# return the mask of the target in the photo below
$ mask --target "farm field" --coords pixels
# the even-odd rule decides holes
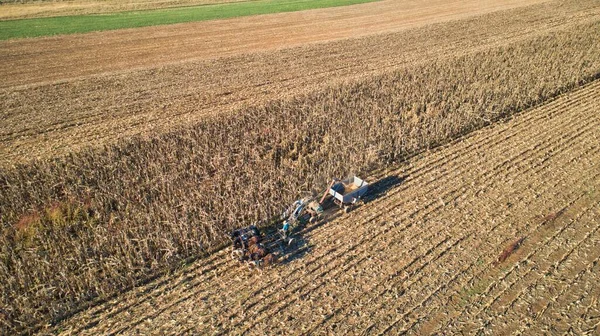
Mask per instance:
[[[422,0],[414,0],[406,2],[384,1],[359,5],[271,15],[261,15],[234,19],[145,28],[31,39],[20,39],[0,42],[0,55],[5,61],[0,70],[7,75],[2,87],[50,82],[109,72],[145,68],[158,68],[163,65],[193,60],[212,59],[261,51],[271,51],[292,46],[392,32],[434,23],[462,19],[487,13],[544,2],[543,0],[530,0],[523,2],[512,0],[501,0],[482,4],[474,0],[454,2],[450,5],[445,1],[426,2]],[[573,6],[592,7],[588,2],[555,6],[547,6],[544,10],[573,12]],[[544,15],[542,9],[532,9],[539,15]]]
[[[70,34],[78,34],[103,31],[177,24],[226,19],[249,16],[300,11],[321,8],[327,8],[353,5],[374,1],[372,0],[255,0],[251,1],[215,4],[137,11],[126,11],[114,13],[79,15],[13,20],[0,20],[0,40],[4,40]]]
[[[64,333],[69,334],[199,334],[216,333],[375,334],[469,332],[534,334],[563,331],[567,323],[578,334],[598,328],[596,295],[598,198],[598,96],[600,85],[600,2],[593,0],[463,1],[385,0],[360,5],[195,23],[0,42],[0,322],[0,334]],[[320,193],[331,178],[355,174],[375,183],[365,206],[303,230],[289,259],[260,276],[244,272],[227,257],[230,230],[258,222],[274,225],[283,208],[299,198]],[[149,3],[144,0],[127,0],[123,5]]]
[[[392,169],[375,172],[368,180],[376,183],[379,196],[349,213],[307,229],[301,235],[306,242],[282,265],[265,270],[262,274],[250,272],[229,258],[226,250],[77,315],[50,331],[65,334],[145,334],[149,333],[238,334],[321,334],[398,333],[425,334],[434,332],[536,335],[546,333],[596,334],[600,332],[600,311],[598,279],[600,252],[600,118],[597,112],[600,82],[596,81],[542,106],[518,115],[508,121],[485,128],[439,149],[424,153]],[[499,260],[504,250],[523,237],[523,243],[503,260]]]
[[[0,90],[0,105],[5,123],[0,125],[0,166],[59,156],[90,146],[99,146],[138,134],[149,134],[195,123],[209,115],[229,113],[245,106],[263,104],[271,100],[294,96],[345,81],[403,68],[416,63],[475,52],[558,31],[572,29],[573,25],[597,20],[600,9],[592,2],[547,3],[392,33],[381,33],[456,17],[441,16],[440,6],[426,7],[425,12],[393,10],[397,2],[380,2],[378,7],[360,5],[361,11],[345,8],[309,12],[297,17],[277,16],[269,17],[273,22],[255,19],[236,20],[241,25],[234,30],[226,29],[218,22],[213,24],[214,34],[199,41],[196,34],[174,30],[170,33],[183,34],[178,41],[168,32],[154,39],[152,33],[138,30],[72,37],[0,42],[0,56],[7,61],[0,63],[0,73],[6,74]],[[381,34],[316,44],[310,42],[377,32]],[[457,15],[474,15],[465,8],[454,9],[444,6],[444,10],[454,10]],[[301,26],[286,26],[276,23],[288,18]],[[384,12],[376,24],[370,23],[373,15]],[[297,44],[307,45],[273,51],[268,49],[288,47]],[[315,19],[324,25],[307,25]],[[256,25],[257,30],[249,29],[246,24]]]
[[[247,1],[248,0],[82,0],[60,1],[15,1],[8,0],[3,3],[2,11],[0,11],[0,20],[8,20],[32,18],[93,14],[104,13],[111,13],[124,11],[145,10],[164,8],[218,4]]]

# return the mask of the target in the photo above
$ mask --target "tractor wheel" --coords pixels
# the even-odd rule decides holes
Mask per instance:
[[[344,213],[349,213],[351,209],[351,206],[344,206]]]

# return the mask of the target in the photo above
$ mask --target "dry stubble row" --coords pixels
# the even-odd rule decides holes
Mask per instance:
[[[401,160],[406,155],[438,144],[504,116],[537,104],[596,77],[600,70],[598,22],[565,28],[551,34],[455,58],[440,58],[424,64],[331,87],[321,91],[242,110],[234,115],[221,115],[182,130],[146,139],[132,140],[98,150],[91,150],[48,162],[36,162],[13,169],[4,169],[0,175],[3,232],[0,250],[3,310],[8,329],[22,330],[39,322],[58,318],[96,297],[105,297],[171,266],[190,256],[212,251],[225,241],[226,232],[234,227],[273,216],[302,192],[325,184],[328,178],[354,172],[360,173],[384,164]]]
[[[12,59],[9,52],[0,71],[6,75],[5,88],[0,89],[0,111],[5,122],[0,125],[0,167],[60,156],[91,146],[99,147],[133,135],[150,135],[197,123],[214,114],[234,113],[244,106],[264,104],[270,100],[285,98],[320,89],[337,83],[388,72],[437,58],[462,55],[556,31],[597,18],[600,12],[600,7],[589,1],[552,2],[489,14],[471,19],[442,23],[405,31],[293,48],[276,51],[241,55],[210,60],[197,60],[146,69],[138,69],[117,73],[82,76],[72,72],[86,66],[69,64],[65,69],[53,66],[31,73],[11,73],[22,63],[28,70],[36,67],[21,59]],[[35,76],[50,75],[54,70],[62,75],[61,80],[45,83]],[[90,60],[91,64],[121,62],[108,58]],[[31,52],[37,53],[40,47],[33,44]],[[152,52],[160,54],[169,52],[164,50]],[[66,55],[59,55],[54,58],[63,59]],[[32,85],[19,86],[21,82]]]
[[[598,134],[598,119],[591,104],[598,90],[594,88],[577,100],[587,102],[574,112],[565,99],[551,104],[552,109],[536,109],[535,118],[524,115],[515,123],[489,130],[476,137],[477,142],[466,141],[418,162],[418,166],[387,172],[396,175],[408,175],[406,181],[383,198],[317,229],[307,237],[316,244],[310,254],[285,267],[272,270],[260,277],[239,273],[233,265],[215,264],[216,278],[209,278],[207,273],[192,274],[174,290],[151,285],[146,288],[157,293],[147,293],[152,306],[146,306],[143,300],[126,301],[126,312],[137,318],[130,320],[123,312],[113,311],[105,315],[114,305],[101,306],[93,315],[66,324],[82,331],[90,323],[89,333],[129,332],[155,330],[162,332],[189,331],[203,333],[216,331],[237,333],[246,330],[259,334],[265,330],[356,333],[373,321],[381,322],[372,332],[384,330],[394,322],[384,323],[385,311],[400,311],[393,318],[404,315],[415,317],[392,327],[421,328],[425,322],[444,323],[435,313],[446,313],[446,307],[466,307],[458,301],[475,285],[471,284],[472,278],[494,278],[505,266],[497,267],[494,262],[502,248],[517,236],[527,234],[530,240],[522,249],[528,252],[531,247],[543,253],[554,250],[553,245],[537,245],[535,237],[549,224],[538,217],[571,205],[565,215],[589,220],[579,206],[584,186],[597,185],[598,170],[595,164],[599,154],[596,138]],[[430,194],[448,189],[447,195],[459,195],[454,200],[444,197],[447,202],[440,212],[439,201]],[[556,238],[574,237],[586,233],[577,222],[578,230],[560,230]],[[439,169],[427,170],[436,160],[441,160],[438,169],[451,165],[444,174]],[[530,135],[531,125],[540,125],[544,121],[549,121]],[[413,198],[420,198],[423,206],[415,209]],[[506,212],[506,202],[515,203],[510,213]],[[373,214],[386,209],[388,213],[371,218]],[[200,261],[197,266],[215,265]],[[347,234],[349,226],[353,228],[354,235]],[[287,321],[284,327],[278,321]],[[384,304],[386,309],[376,309]]]

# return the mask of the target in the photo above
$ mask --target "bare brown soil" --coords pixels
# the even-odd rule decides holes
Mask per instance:
[[[184,334],[327,334],[423,334],[432,333],[537,334],[550,333],[598,334],[600,311],[598,277],[600,254],[600,118],[597,112],[600,82],[596,82],[541,107],[524,113],[505,123],[494,125],[444,147],[412,159],[400,167],[375,173],[367,179],[372,183],[381,180],[402,181],[379,185],[380,196],[350,213],[306,229],[301,236],[308,242],[299,247],[287,261],[260,274],[250,272],[230,259],[224,251],[73,317],[54,328],[64,334]],[[498,255],[522,236],[524,241],[499,264]]]
[[[399,30],[438,22],[464,18],[500,10],[542,2],[538,0],[519,1],[513,0],[499,0],[483,4],[479,1],[435,1],[414,0],[410,1],[386,1],[351,6],[221,20],[84,34],[32,39],[5,41],[0,42],[0,73],[4,74],[5,80],[1,83],[2,87],[61,80],[100,73],[151,67],[194,59],[210,59],[259,51],[270,50],[344,38],[349,38]]]
[[[341,8],[290,14],[298,17],[274,15],[262,18],[250,18],[211,23],[203,33],[210,37],[200,39],[194,26],[145,29],[0,43],[0,71],[5,79],[0,94],[0,108],[4,122],[0,124],[0,167],[57,156],[91,146],[98,146],[137,134],[149,134],[196,122],[211,114],[231,111],[242,106],[262,104],[272,99],[295,95],[337,82],[401,68],[407,65],[447,56],[467,53],[566,28],[571,25],[597,19],[600,8],[591,2],[549,3],[494,13],[467,20],[455,21],[399,32],[271,51],[265,49],[392,30],[470,15],[504,7],[510,4],[471,8],[450,5],[424,6],[419,10],[401,9],[396,2],[385,2],[376,7]],[[298,25],[283,25],[280,20],[297,20]],[[264,52],[240,55],[244,50]],[[146,69],[117,71],[139,66]],[[235,56],[213,58],[229,54],[240,54]],[[449,8],[454,14],[442,15]],[[417,8],[419,3],[410,3]]]
[[[61,16],[90,14],[118,12],[123,11],[144,10],[176,7],[248,1],[249,0],[100,0],[45,1],[23,1],[5,0],[0,7],[0,20]]]

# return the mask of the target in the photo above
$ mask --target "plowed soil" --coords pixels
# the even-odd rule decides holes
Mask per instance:
[[[179,271],[84,312],[57,326],[63,333],[106,334],[120,333],[131,334],[315,334],[373,334],[482,332],[486,334],[600,333],[600,288],[597,284],[600,267],[600,119],[599,110],[600,82],[596,81],[549,103],[477,132],[437,150],[423,154],[394,169],[375,173],[367,179],[375,185],[374,197],[353,211],[305,229],[297,238],[304,240],[282,263],[259,274],[243,268],[223,251]],[[510,252],[510,247],[517,239],[523,242]]]
[[[417,1],[405,2],[386,1],[374,4],[204,23],[50,38],[0,42],[0,72],[3,78],[0,87],[0,167],[58,156],[90,146],[100,146],[132,135],[153,134],[193,123],[215,113],[227,113],[248,105],[263,104],[268,101],[293,96],[339,82],[380,72],[387,72],[420,62],[467,53],[562,29],[574,24],[597,19],[600,9],[594,2],[553,2],[500,11],[508,7],[531,3],[511,1],[477,2],[429,2]],[[356,36],[379,33],[360,38]],[[300,44],[304,46],[281,49]],[[496,11],[482,16],[474,15]],[[348,37],[356,38],[329,41]]]

